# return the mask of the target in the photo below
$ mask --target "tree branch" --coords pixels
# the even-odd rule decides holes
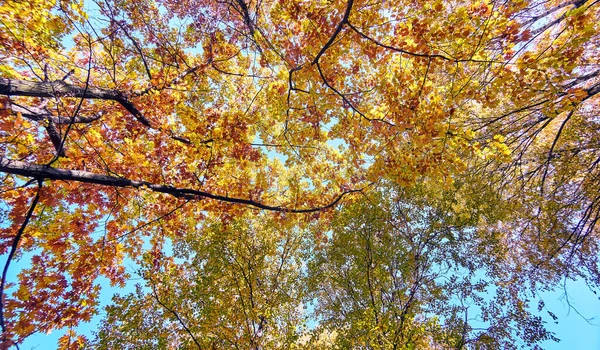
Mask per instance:
[[[584,90],[586,91],[588,95],[582,99],[581,103],[582,102],[588,99],[593,97],[599,93],[600,93],[600,82]]]
[[[360,36],[378,46],[394,51],[416,57],[430,58],[439,58],[445,60],[457,62],[455,61],[461,61],[463,60],[458,60],[438,54],[432,54],[416,53],[392,46],[384,44],[369,36],[364,33],[357,28],[353,25],[347,21],[348,26]]]
[[[110,100],[118,103],[137,119],[141,123],[149,128],[156,129],[150,122],[124,94],[116,90],[105,89],[93,87],[82,88],[74,85],[68,84],[60,80],[49,82],[36,82],[12,79],[0,78],[0,94],[10,96],[22,96],[46,98],[50,97],[63,96],[92,99]],[[174,139],[187,144],[191,143],[189,139],[179,136],[169,135]]]
[[[149,278],[150,282],[152,286],[152,295],[158,303],[161,306],[168,311],[178,320],[179,324],[183,327],[187,334],[191,337],[193,341],[199,349],[203,349],[202,348],[200,344],[191,331],[186,325],[177,312],[176,312],[171,308],[161,301],[157,294],[155,285],[151,278]]]
[[[58,80],[50,82],[37,82],[0,78],[0,94],[11,96],[49,97],[64,96],[83,98],[107,100],[111,100],[119,103],[131,114],[143,124],[148,127],[153,127],[150,123],[134,105],[119,91],[99,88],[88,86],[87,89],[66,83],[62,80]]]
[[[17,250],[20,240],[32,216],[40,197],[40,190],[43,182],[39,179],[37,193],[33,199],[31,204],[22,224],[14,238],[7,260],[4,267],[0,284],[0,326],[2,330],[3,336],[3,342],[6,341],[6,327],[4,317],[4,291],[6,280],[6,276],[12,259]]]
[[[349,0],[347,4],[346,10],[344,15],[341,21],[336,28],[333,34],[327,43],[323,47],[312,62],[312,65],[317,64],[320,58],[324,53],[334,42],[337,37],[341,31],[344,25],[348,23],[349,16],[353,5],[353,0]]]
[[[582,6],[587,0],[571,0],[573,1],[568,1],[548,11],[539,17],[535,18],[534,22],[550,14],[555,11],[564,7],[574,5],[574,8],[578,8]],[[533,31],[531,35],[536,35],[542,33],[548,29],[564,20],[566,17],[567,11],[553,21],[547,23],[541,27]]]
[[[248,199],[224,196],[189,188],[181,188],[167,185],[155,184],[145,181],[138,181],[125,178],[98,174],[79,170],[60,169],[48,166],[7,159],[0,157],[0,172],[8,173],[32,178],[53,180],[72,181],[116,187],[146,188],[154,192],[168,194],[176,197],[190,199],[207,198],[234,204],[248,205],[261,209],[281,212],[296,213],[308,213],[321,211],[335,206],[345,195],[362,191],[362,189],[348,190],[343,192],[328,204],[319,207],[300,209],[294,209],[278,206],[274,206]]]
[[[64,150],[62,139],[53,121],[49,119],[47,127],[46,128],[47,131],[51,141],[56,150],[56,154],[61,157],[65,157],[66,155],[65,148]]]
[[[252,37],[254,37],[254,28],[247,4],[242,0],[236,0],[237,3],[240,7],[241,14],[244,20],[245,24],[248,28]]]

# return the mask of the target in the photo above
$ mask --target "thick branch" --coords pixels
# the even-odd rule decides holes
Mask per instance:
[[[594,85],[585,90],[587,93],[588,95],[581,101],[584,101],[592,97],[593,97],[599,93],[600,93],[600,83],[598,83]]]
[[[244,1],[245,0],[236,0],[236,1],[240,7],[240,10],[245,23],[249,30],[252,37],[254,36],[254,28],[247,5]]]
[[[47,125],[46,128],[47,131],[51,141],[54,147],[55,147],[56,153],[58,156],[65,157],[66,155],[62,142],[62,138],[61,138],[60,134],[56,128],[55,123],[50,120]]]
[[[294,213],[306,213],[315,212],[330,208],[336,205],[345,195],[356,192],[359,192],[363,190],[351,190],[345,191],[336,197],[333,201],[326,205],[318,207],[301,209],[294,209],[264,204],[253,200],[247,199],[224,196],[198,190],[151,183],[146,181],[138,181],[125,178],[98,174],[79,170],[72,170],[55,168],[43,165],[26,163],[21,161],[0,158],[0,172],[14,174],[32,178],[53,180],[72,181],[115,187],[125,187],[140,188],[144,187],[154,192],[168,194],[177,197],[181,197],[191,199],[208,198],[229,203],[247,205],[266,210]]]
[[[119,91],[92,87],[84,88],[68,84],[60,80],[49,82],[37,82],[0,78],[0,94],[10,96],[25,96],[45,98],[60,96],[107,100],[111,100],[119,103],[130,113],[143,124],[148,127],[153,127],[150,123],[134,105]]]
[[[129,101],[125,95],[118,91],[114,90],[91,87],[84,88],[68,84],[63,81],[59,80],[51,82],[37,82],[0,78],[0,94],[10,96],[27,96],[32,97],[47,98],[59,96],[65,96],[81,98],[108,100],[114,101],[120,104],[140,122],[147,127],[155,129],[147,118]],[[175,135],[169,135],[174,139],[187,144],[191,143],[187,138]]]
[[[579,84],[584,83],[590,80],[599,76],[600,76],[600,69],[587,74],[585,74],[575,78],[573,78],[571,82],[562,86],[563,89],[566,89],[571,88]]]

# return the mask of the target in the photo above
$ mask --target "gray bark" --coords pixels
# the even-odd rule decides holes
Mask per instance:
[[[24,96],[45,98],[62,96],[91,99],[111,100],[117,102],[143,124],[148,127],[153,127],[150,123],[134,105],[119,91],[92,87],[80,87],[66,83],[60,80],[48,82],[36,82],[3,78],[0,78],[0,94],[10,96]]]
[[[68,84],[61,80],[46,82],[36,82],[3,78],[0,78],[0,95],[15,96],[22,96],[46,98],[63,96],[80,98],[108,100],[117,102],[136,118],[138,121],[147,127],[154,128],[148,119],[143,116],[143,115],[125,95],[119,91],[88,86],[83,88],[75,85]],[[192,144],[188,138],[176,135],[171,133],[170,137],[183,143]],[[91,118],[79,119],[85,122]]]

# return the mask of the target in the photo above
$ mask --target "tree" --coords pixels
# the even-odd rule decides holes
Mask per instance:
[[[107,318],[99,332],[97,347],[106,349],[125,348],[238,348],[242,349],[275,348],[288,349],[299,337],[302,320],[298,307],[302,298],[300,284],[298,252],[302,238],[294,224],[283,225],[281,220],[274,222],[264,215],[256,217],[256,213],[248,212],[229,223],[216,223],[195,229],[191,226],[185,236],[174,248],[174,256],[167,256],[159,250],[149,252],[143,257],[141,274],[147,282],[146,292],[139,286],[136,293],[114,298],[115,305],[108,308]]]
[[[1,186],[5,223],[0,226],[0,251],[7,256],[0,288],[3,347],[19,343],[32,333],[76,325],[97,313],[100,275],[119,285],[127,280],[123,259],[132,259],[144,266],[148,252],[164,252],[164,241],[177,248],[192,231],[202,235],[210,225],[225,232],[235,222],[246,230],[264,225],[327,225],[338,206],[376,193],[383,180],[408,190],[422,182],[436,191],[457,189],[459,179],[468,178],[502,202],[512,204],[499,222],[471,222],[481,232],[514,232],[505,244],[514,254],[511,280],[550,286],[561,278],[584,277],[596,288],[600,281],[597,257],[599,203],[597,134],[599,7],[596,1],[353,1],[170,1],[166,0],[67,2],[9,1],[0,4],[0,92],[3,108],[0,114],[0,171],[5,174]],[[155,304],[176,299],[170,286],[182,283],[163,269],[164,279],[155,280],[142,272],[154,294],[141,296]],[[165,321],[165,327],[177,327],[177,308],[169,304],[142,316]],[[12,285],[6,278],[11,261],[27,254],[32,262]],[[271,212],[275,219],[261,213],[262,224],[244,221],[250,208]],[[197,276],[192,267],[181,278]],[[435,208],[435,203],[420,203],[414,205]],[[420,328],[418,316],[410,327]],[[244,322],[258,322],[253,315]]]
[[[316,303],[314,316],[319,322],[313,334],[318,337],[323,331],[337,334],[332,343],[340,348],[381,349],[455,349],[470,348],[479,349],[518,348],[522,343],[530,347],[541,341],[556,338],[544,329],[541,317],[530,311],[530,301],[536,298],[535,290],[546,285],[541,282],[531,289],[520,287],[513,282],[514,256],[510,252],[509,233],[499,230],[478,229],[482,222],[499,223],[509,210],[494,192],[478,186],[470,179],[469,183],[457,183],[453,191],[442,191],[425,183],[420,183],[410,189],[386,185],[357,203],[344,206],[333,220],[331,227],[331,240],[309,254],[309,294]],[[478,196],[468,195],[478,189]]]

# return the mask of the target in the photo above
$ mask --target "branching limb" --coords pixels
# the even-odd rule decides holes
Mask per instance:
[[[353,0],[349,0],[347,4],[346,10],[344,15],[341,21],[336,28],[333,34],[328,41],[319,52],[312,62],[313,65],[317,64],[320,58],[325,52],[335,41],[335,40],[343,28],[344,25],[349,23],[348,21],[353,4]]]
[[[61,80],[57,80],[52,82],[36,82],[12,79],[0,78],[0,94],[9,96],[46,97],[55,97],[64,96],[81,98],[107,100],[114,101],[118,103],[123,107],[141,123],[147,127],[153,129],[158,129],[150,123],[150,122],[124,94],[116,90],[105,89],[88,86],[84,88],[69,84]],[[184,137],[170,134],[171,138],[190,145],[190,140]]]

